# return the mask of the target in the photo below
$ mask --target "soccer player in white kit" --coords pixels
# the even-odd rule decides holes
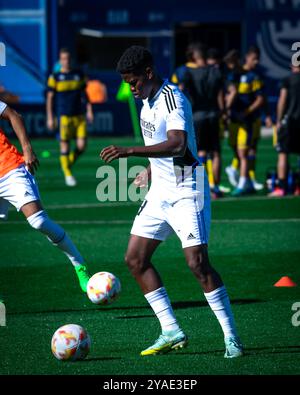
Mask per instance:
[[[125,51],[118,63],[117,69],[125,81],[130,84],[134,97],[143,99],[143,106],[140,117],[140,121],[145,147],[128,147],[110,146],[103,149],[100,154],[101,158],[108,163],[118,158],[131,156],[148,157],[150,162],[151,186],[140,208],[134,221],[125,259],[129,268],[161,324],[162,333],[152,345],[140,353],[142,356],[159,354],[187,346],[187,336],[179,326],[160,276],[151,262],[152,256],[159,244],[174,232],[180,238],[187,263],[200,284],[208,303],[215,314],[223,330],[226,350],[225,358],[233,358],[243,355],[243,347],[237,333],[228,295],[219,275],[210,264],[208,256],[208,242],[210,223],[210,193],[206,174],[198,159],[191,107],[189,102],[177,87],[161,79],[155,70],[151,53],[142,46],[132,46]],[[144,183],[145,174],[140,174],[134,182],[140,185]]]
[[[73,266],[77,275],[82,292],[86,292],[89,275],[83,258],[72,241],[68,236],[62,227],[50,219],[42,206],[40,199],[39,191],[33,174],[37,169],[39,162],[33,150],[26,132],[25,126],[21,116],[14,110],[0,100],[0,118],[9,121],[13,129],[17,136],[22,148],[22,155],[17,149],[7,138],[0,128],[0,220],[7,219],[9,203],[13,205],[18,211],[22,211],[30,226],[44,234],[52,244],[56,246],[66,254]]]

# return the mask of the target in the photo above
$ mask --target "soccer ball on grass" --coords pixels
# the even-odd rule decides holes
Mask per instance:
[[[51,342],[51,346],[52,352],[55,357],[60,360],[67,361],[72,361],[81,360],[85,358],[89,352],[90,348],[90,337],[86,330],[82,327],[78,325],[74,324],[67,324],[57,329],[52,338]]]

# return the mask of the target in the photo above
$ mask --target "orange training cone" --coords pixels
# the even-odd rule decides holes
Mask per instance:
[[[282,277],[273,285],[276,287],[294,287],[298,285],[290,278],[291,277],[286,276]]]

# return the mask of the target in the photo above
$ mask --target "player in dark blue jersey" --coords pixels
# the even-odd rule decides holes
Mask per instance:
[[[182,91],[185,77],[187,72],[191,69],[197,68],[197,65],[194,59],[194,54],[200,44],[198,43],[192,43],[188,45],[186,52],[186,56],[187,62],[184,64],[177,67],[171,77],[171,82],[174,84],[178,85],[178,86]]]
[[[93,122],[93,113],[91,104],[88,101],[85,93],[86,83],[86,78],[80,70],[72,69],[71,64],[71,56],[69,50],[64,48],[60,50],[59,62],[61,66],[60,70],[50,75],[48,79],[47,108],[47,125],[50,130],[55,130],[55,121],[54,112],[57,118],[60,135],[60,160],[63,173],[65,177],[65,181],[68,186],[76,186],[76,181],[71,172],[71,168],[78,156],[82,154],[86,148],[87,134],[85,115],[85,105],[86,107],[86,115],[89,122]],[[74,137],[76,140],[76,147],[74,151],[70,151],[70,142]]]
[[[224,112],[223,78],[219,67],[212,65],[208,66],[206,62],[206,51],[204,46],[199,46],[195,52],[195,59],[197,67],[187,71],[184,80],[184,92],[189,99],[192,106],[194,126],[196,131],[198,155],[206,165],[212,198],[217,198],[223,196],[219,188],[221,168],[220,120],[220,116]]]
[[[225,102],[227,113],[227,122],[226,126],[229,133],[229,144],[233,151],[233,158],[231,164],[225,168],[230,184],[235,187],[237,186],[239,175],[239,160],[237,152],[236,133],[230,122],[228,122],[230,118],[230,110],[237,95],[239,82],[242,71],[242,66],[240,62],[240,53],[236,49],[232,49],[225,55],[223,60],[225,64],[226,68],[225,76],[224,80]]]
[[[259,50],[255,47],[250,47],[246,55],[246,61],[239,75],[239,80],[237,84],[236,92],[230,108],[230,116],[231,120],[230,127],[230,137],[232,140],[231,144],[236,146],[240,164],[240,177],[236,188],[233,192],[233,196],[239,196],[244,194],[261,188],[262,186],[256,182],[254,170],[255,168],[256,148],[260,136],[261,122],[260,118],[262,109],[265,103],[264,94],[264,84],[262,79],[256,68],[259,61]]]
[[[217,48],[209,48],[207,51],[207,57],[206,61],[207,65],[212,66],[221,70],[222,66],[222,58],[220,50]]]

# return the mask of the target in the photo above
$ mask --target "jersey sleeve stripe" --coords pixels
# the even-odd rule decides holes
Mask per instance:
[[[169,94],[167,94],[167,95],[171,108],[172,112],[176,107],[176,105],[174,108],[174,105],[172,101],[171,95]]]
[[[163,89],[162,92],[165,96],[165,101],[166,99],[167,106],[169,113],[177,108],[177,107],[174,95],[173,96],[173,92],[167,91]]]
[[[162,91],[162,92],[165,96],[165,98],[167,105],[169,113],[172,111],[173,111],[174,108],[173,107],[172,102],[169,96],[169,92],[165,90],[164,91],[165,87]]]
[[[166,94],[166,96],[168,99],[168,101],[172,112],[174,109],[175,109],[173,104],[172,101],[170,94],[168,94],[170,93]]]
[[[170,86],[166,85],[164,89],[166,89],[168,93],[170,96],[170,100],[172,101],[173,105],[173,106],[176,110],[177,107],[175,97],[173,91]]]

